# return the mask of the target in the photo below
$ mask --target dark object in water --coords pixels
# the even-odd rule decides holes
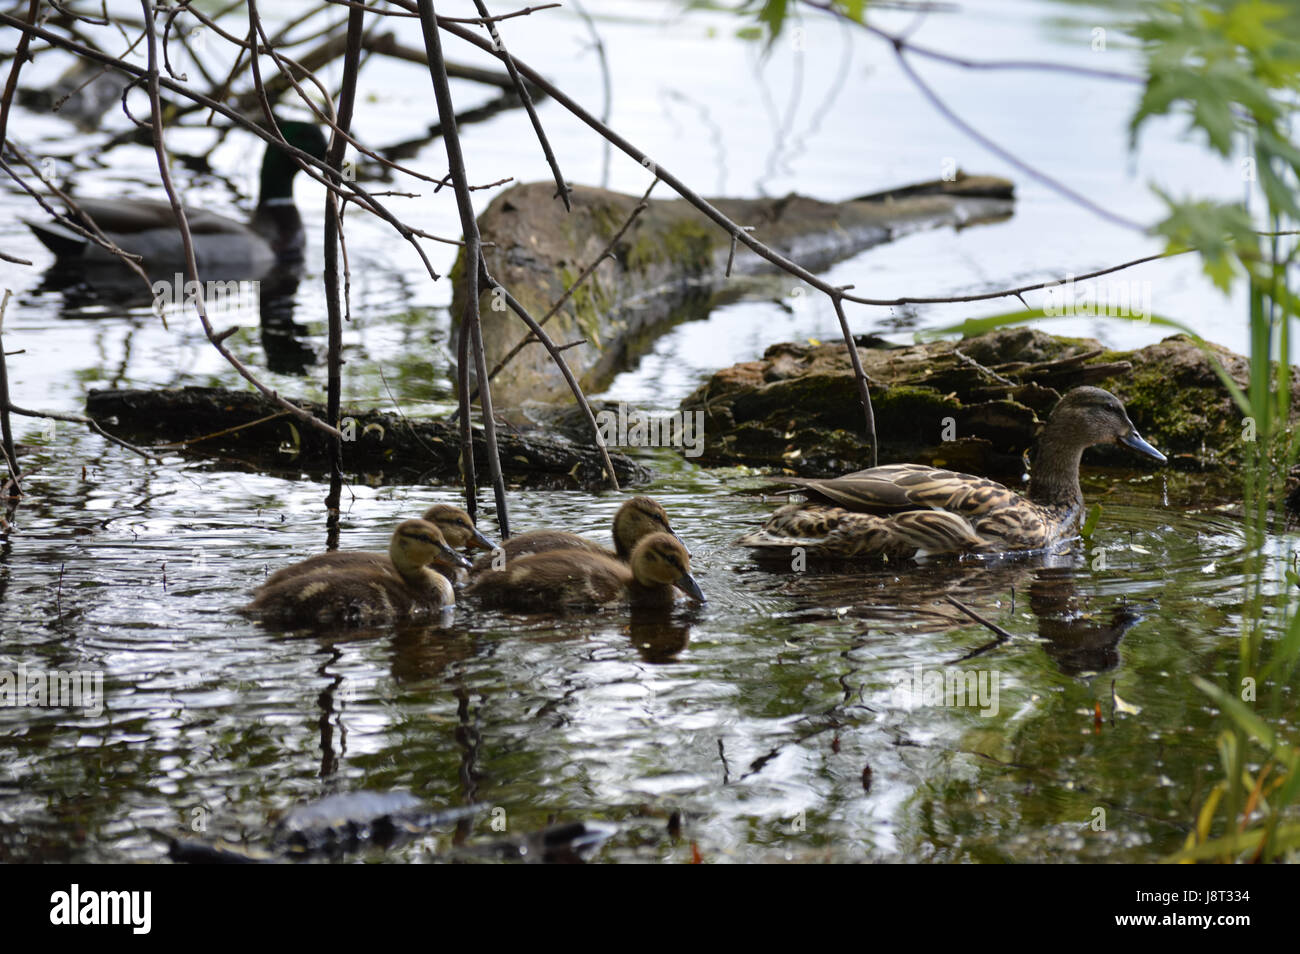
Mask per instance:
[[[282,407],[256,392],[216,388],[188,387],[156,390],[91,390],[87,397],[86,413],[112,434],[141,442],[186,443],[180,452],[223,462],[232,457],[269,473],[324,475],[330,472],[334,443],[326,434],[291,417]],[[353,409],[341,413],[350,437],[341,443],[345,471],[380,475],[385,482],[423,482],[440,477],[460,482],[460,435],[458,426],[443,420],[409,420],[394,414]],[[532,487],[603,489],[609,485],[598,448],[547,437],[500,430],[497,434],[502,472],[508,480]],[[612,450],[610,456],[621,485],[648,482],[651,470]],[[474,429],[475,462],[486,472],[487,456],[483,431]],[[293,402],[324,420],[324,406],[303,400]]]
[[[291,808],[271,831],[269,850],[221,841],[209,842],[198,839],[171,839],[168,855],[176,862],[218,864],[264,863],[320,855],[338,857],[370,846],[387,847],[402,843],[430,829],[458,822],[479,812],[482,807],[475,805],[436,811],[410,792],[374,792],[361,791],[333,795]]]
[[[267,863],[321,857],[333,859],[370,847],[387,848],[404,843],[430,830],[462,822],[481,812],[486,806],[472,805],[437,811],[409,791],[381,792],[360,791],[333,795],[291,808],[272,829],[267,848],[188,838],[171,838],[168,855],[177,863],[206,864],[234,864]],[[456,848],[454,853],[536,863],[582,863],[585,854],[612,836],[618,830],[610,824],[580,821],[557,825],[538,831]]]

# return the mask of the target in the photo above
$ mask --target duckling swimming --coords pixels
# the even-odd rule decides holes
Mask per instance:
[[[1167,459],[1140,436],[1117,397],[1097,387],[1079,387],[1068,392],[1053,409],[1041,434],[1026,498],[991,480],[915,464],[885,465],[829,480],[781,478],[804,489],[809,502],[783,506],[772,515],[762,529],[739,539],[739,545],[767,551],[804,547],[811,554],[841,558],[870,557],[912,558],[926,555],[1037,550],[1074,535],[1080,523],[1084,504],[1078,472],[1084,449],[1097,444],[1115,442],[1163,463]]]
[[[292,573],[269,580],[255,591],[253,600],[240,611],[268,622],[297,626],[333,624],[363,625],[399,621],[455,605],[455,591],[446,576],[430,568],[429,564],[448,570],[468,564],[468,560],[450,548],[437,526],[425,520],[415,519],[402,522],[393,533],[388,553],[388,564],[320,565],[306,572]]]
[[[524,555],[509,561],[503,569],[492,569],[478,576],[465,591],[467,597],[478,598],[484,605],[533,612],[585,606],[589,607],[625,600],[635,606],[671,606],[674,601],[673,588],[679,589],[701,603],[706,600],[690,571],[690,557],[681,542],[669,533],[659,532],[643,537],[634,547],[629,564],[592,549],[554,550]]]
[[[584,537],[568,531],[548,530],[529,531],[512,537],[504,542],[500,549],[475,561],[472,575],[476,576],[495,567],[500,568],[502,559],[508,564],[516,559],[531,554],[555,551],[579,550],[604,556],[627,564],[637,543],[650,534],[666,533],[681,541],[671,526],[667,513],[657,501],[647,496],[636,496],[623,503],[616,513],[611,526],[616,549],[611,550]]]
[[[349,569],[376,568],[392,570],[393,562],[389,553],[381,551],[344,551],[340,550],[316,555],[275,572],[268,577],[265,585],[272,585],[325,569]],[[492,550],[496,545],[478,530],[466,512],[452,505],[438,504],[430,507],[421,519],[437,527],[446,543],[453,548],[463,548]],[[455,579],[463,576],[464,570],[455,569]],[[469,566],[468,560],[456,566]]]

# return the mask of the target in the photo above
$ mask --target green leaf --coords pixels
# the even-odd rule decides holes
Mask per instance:
[[[1099,503],[1094,503],[1089,509],[1086,517],[1080,529],[1080,533],[1085,541],[1091,541],[1103,511],[1103,506]]]
[[[1204,273],[1226,294],[1230,289],[1232,279],[1238,274],[1238,265],[1244,267],[1258,258],[1258,238],[1248,212],[1240,203],[1225,203],[1206,200],[1176,201],[1158,189],[1154,189],[1169,208],[1169,215],[1152,229],[1167,239],[1169,251],[1193,247],[1200,253]]]
[[[1255,711],[1237,697],[1199,676],[1192,676],[1193,684],[1207,695],[1250,737],[1271,756],[1281,762],[1290,772],[1297,768],[1297,751],[1284,744],[1280,744],[1272,730]]]

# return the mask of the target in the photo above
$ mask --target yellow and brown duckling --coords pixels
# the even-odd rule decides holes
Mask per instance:
[[[276,571],[267,580],[265,585],[272,585],[310,573],[326,569],[357,569],[369,567],[391,570],[393,565],[388,552],[340,550],[317,555]],[[475,527],[474,522],[465,511],[450,505],[438,504],[430,507],[421,518],[437,527],[446,543],[454,549],[475,549],[492,550],[496,545]],[[461,579],[464,575],[464,570],[455,568],[452,579]],[[456,567],[469,566],[468,560]]]
[[[305,627],[327,624],[366,625],[400,621],[455,605],[455,592],[445,573],[469,564],[467,559],[451,548],[436,525],[418,518],[401,522],[392,535],[386,565],[369,563],[317,564],[309,570],[274,576],[256,590],[252,601],[240,611],[273,623]],[[302,563],[286,570],[299,570]]]
[[[701,603],[706,599],[690,571],[690,557],[682,543],[669,533],[659,532],[643,537],[633,549],[629,563],[590,549],[553,550],[524,555],[507,562],[504,568],[489,570],[477,576],[464,593],[485,605],[527,612],[596,606],[624,600],[635,606],[672,606],[675,587]]]
[[[457,550],[476,549],[491,551],[496,548],[496,544],[478,530],[472,518],[463,510],[455,506],[446,504],[434,504],[422,515],[422,519],[438,526],[448,544]]]
[[[886,557],[903,559],[930,555],[1039,550],[1074,535],[1080,525],[1084,500],[1078,479],[1082,452],[1093,444],[1120,444],[1163,463],[1167,458],[1141,438],[1118,398],[1097,387],[1079,387],[1068,392],[1053,409],[1041,433],[1026,498],[989,479],[913,464],[886,465],[827,480],[791,478],[782,480],[804,489],[808,502],[783,506],[772,515],[762,529],[741,538],[738,544],[765,552],[801,547],[814,555],[842,558]]]
[[[521,557],[532,554],[555,551],[581,550],[628,563],[638,542],[651,534],[665,533],[680,541],[663,507],[651,497],[636,496],[623,503],[615,514],[612,525],[612,534],[616,549],[611,550],[587,538],[568,531],[554,530],[529,531],[510,538],[497,550],[476,560],[472,571],[474,575],[507,565]]]

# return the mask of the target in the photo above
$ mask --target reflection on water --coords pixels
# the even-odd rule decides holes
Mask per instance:
[[[1207,739],[1214,717],[1190,687],[1190,676],[1224,673],[1234,660],[1241,541],[1226,519],[1163,507],[1151,482],[1105,476],[1110,495],[1097,537],[1048,556],[981,563],[814,568],[799,574],[757,565],[731,542],[772,508],[706,475],[679,472],[652,488],[689,544],[709,604],[665,610],[522,618],[459,606],[448,625],[304,634],[267,632],[232,613],[268,570],[323,546],[325,521],[310,519],[324,486],[214,470],[190,462],[155,471],[85,435],[66,434],[87,473],[35,458],[25,499],[0,550],[0,666],[103,669],[106,707],[98,719],[74,710],[0,708],[0,851],[6,858],[159,859],[175,834],[261,843],[271,823],[294,803],[358,789],[411,792],[434,807],[479,803],[503,809],[514,834],[580,819],[615,823],[618,833],[594,851],[598,859],[831,858],[1147,859],[1176,846],[1186,814],[1186,790],[1213,767]],[[998,673],[999,714],[985,718],[976,708],[900,707],[890,700],[897,675],[916,666]],[[450,490],[352,487],[344,494],[343,545],[365,549],[384,539],[394,518],[455,497]],[[604,540],[617,496],[523,491],[515,501],[519,526],[562,525]],[[489,845],[497,835],[483,812],[449,832],[429,832],[384,856],[417,859],[445,855],[450,839]],[[1097,799],[1112,807],[1111,835],[1087,842],[1076,831]],[[1139,712],[1095,727],[1094,706],[1112,711],[1112,692]],[[1012,635],[1003,642],[944,599],[949,595]]]

